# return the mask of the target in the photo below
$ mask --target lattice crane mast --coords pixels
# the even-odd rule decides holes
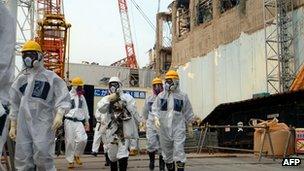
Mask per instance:
[[[132,38],[131,30],[130,21],[129,17],[128,12],[127,0],[118,0],[118,4],[119,8],[121,23],[123,32],[124,40],[125,44],[126,58],[120,60],[110,65],[113,66],[121,66],[128,67],[132,69],[138,69],[138,65],[137,63],[134,45]]]
[[[45,56],[44,60],[44,64],[47,69],[52,70],[62,78],[66,77],[65,76],[65,63],[69,61],[66,56],[68,35],[68,31],[71,25],[66,22],[63,11],[63,0],[36,0],[38,20],[37,35],[36,39],[40,44]],[[67,80],[68,78],[68,70],[67,72]]]

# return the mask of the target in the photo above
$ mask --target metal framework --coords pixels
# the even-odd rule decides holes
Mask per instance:
[[[6,4],[11,12],[12,16],[16,19],[16,55],[20,55],[21,45],[25,43],[26,41],[34,38],[35,22],[35,9],[34,0],[1,0],[0,2]]]
[[[128,12],[127,0],[118,0],[118,3],[121,21],[122,28],[123,32],[124,40],[125,44],[126,58],[122,59],[110,65],[113,66],[123,66],[128,67],[133,69],[137,69],[138,67],[137,61],[136,58],[135,50],[132,38],[130,22]]]
[[[65,69],[65,64],[68,60],[68,57],[66,58],[67,43],[68,31],[71,26],[70,24],[66,23],[63,12],[62,5],[62,0],[36,0],[38,26],[37,31],[38,35],[36,39],[40,44],[44,53],[44,64],[46,68],[53,71],[57,74],[62,78],[66,77],[64,71]],[[67,76],[68,78],[68,73]]]
[[[293,32],[292,13],[293,9],[293,0],[264,0],[264,18],[265,40],[266,67],[267,92],[272,93],[278,93],[288,91],[295,76],[295,62],[294,56],[293,41],[294,37]]]

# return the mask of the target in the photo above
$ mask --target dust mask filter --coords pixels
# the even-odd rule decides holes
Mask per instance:
[[[40,62],[42,58],[42,54],[38,52],[32,51],[27,51],[22,53],[22,57],[24,65],[27,68],[32,68],[36,67],[35,68],[39,66],[40,64]]]
[[[111,82],[109,85],[109,89],[110,93],[116,93],[120,91],[120,84],[116,82]]]
[[[29,57],[27,57],[24,59],[23,60],[25,67],[29,68],[33,68],[33,62],[31,58]]]
[[[112,93],[116,93],[117,89],[115,86],[111,86],[110,89],[111,94]]]

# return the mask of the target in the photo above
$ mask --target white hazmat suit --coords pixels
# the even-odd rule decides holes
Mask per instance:
[[[186,123],[191,123],[194,117],[191,105],[187,95],[178,89],[174,90],[176,91],[170,92],[166,90],[162,92],[157,96],[155,101],[152,106],[152,114],[159,120],[160,124],[160,142],[165,163],[181,162],[185,163],[186,159],[186,155],[184,151],[184,146],[186,138]]]
[[[4,4],[0,3],[0,155],[2,155],[2,150],[7,138],[8,130],[8,121],[7,117],[8,113],[9,97],[9,91],[12,84],[14,80],[14,62],[15,62],[14,58],[15,38],[15,31],[11,31],[15,29],[15,21]]]
[[[74,156],[79,156],[83,153],[86,146],[87,140],[87,135],[84,126],[85,123],[88,123],[90,117],[89,114],[88,108],[85,97],[82,95],[78,95],[74,86],[70,92],[71,100],[71,110],[65,115],[65,119],[64,123],[66,148],[65,152],[66,158],[69,163],[73,163],[74,159]]]
[[[157,96],[153,94],[154,95],[149,96],[145,101],[145,104],[142,113],[142,115],[146,121],[146,129],[147,127],[146,135],[148,143],[147,146],[147,151],[150,152],[158,151],[160,154],[160,146],[158,132],[154,124],[154,116],[150,113],[152,113],[152,106]]]
[[[45,69],[43,66],[42,61],[38,67],[24,70],[14,82],[10,91],[11,101],[11,107],[10,120],[17,122],[17,132],[15,154],[15,166],[18,171],[29,171],[34,170],[35,166],[38,171],[56,171],[53,159],[55,148],[55,133],[51,128],[55,117],[55,113],[63,115],[70,109],[70,96],[65,82],[53,72]]]
[[[100,146],[101,141],[102,141],[104,145],[103,144],[104,152],[108,151],[107,150],[107,148],[105,144],[106,140],[105,134],[107,125],[106,125],[107,123],[105,119],[106,119],[105,115],[103,115],[98,111],[100,110],[96,110],[95,115],[95,117],[97,121],[94,132],[94,135],[92,147],[92,152],[97,154]]]
[[[133,97],[131,95],[120,92],[120,98],[121,100],[126,102],[126,107],[131,114],[132,116],[130,122],[132,122],[131,125],[129,132],[133,132],[131,133],[131,137],[125,137],[126,139],[124,143],[123,143],[119,141],[117,145],[111,143],[114,141],[114,137],[111,126],[107,128],[106,134],[108,153],[110,160],[114,162],[122,158],[128,157],[129,155],[128,146],[129,148],[130,143],[129,139],[136,139],[138,138],[137,125],[139,122],[139,115],[136,109],[135,101]],[[110,96],[104,96],[98,103],[98,109],[102,114],[106,116],[107,125],[109,125],[111,121],[111,115],[109,111],[110,102],[109,97]]]

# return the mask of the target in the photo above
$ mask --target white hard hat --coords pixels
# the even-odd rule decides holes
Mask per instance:
[[[111,77],[109,81],[109,83],[113,82],[117,82],[121,84],[122,84],[122,83],[118,77]]]

